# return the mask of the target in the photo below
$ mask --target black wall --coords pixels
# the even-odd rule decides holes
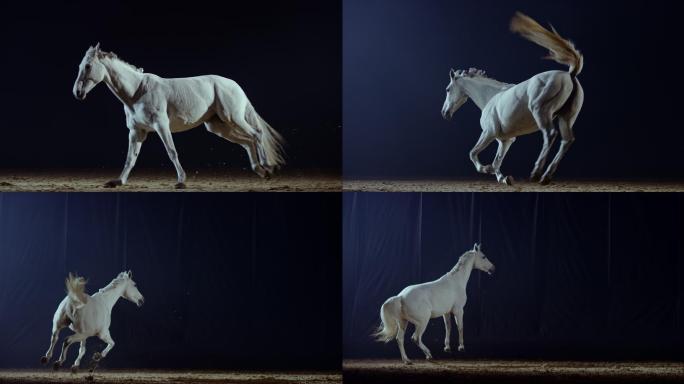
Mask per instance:
[[[0,43],[3,47],[1,101],[3,108],[3,139],[0,145],[0,166],[6,168],[75,167],[80,168],[123,167],[127,145],[127,131],[122,105],[103,83],[93,90],[85,102],[78,102],[71,93],[81,59],[89,46],[99,41],[103,50],[115,52],[124,60],[162,77],[185,77],[206,74],[216,74],[233,79],[241,85],[259,113],[287,139],[289,168],[339,170],[341,159],[341,7],[340,1],[219,1],[201,0],[186,2],[114,0],[105,5],[88,1],[5,2],[0,7]],[[249,169],[249,162],[243,149],[200,128],[173,136],[182,164],[189,169],[224,167]],[[143,145],[139,167],[172,167],[160,140],[154,135]]]
[[[444,121],[440,113],[449,79],[449,69],[482,68],[494,79],[516,84],[540,72],[565,67],[541,58],[547,51],[508,31],[509,21],[516,10],[523,11],[544,24],[551,22],[562,35],[574,41],[585,56],[585,67],[579,78],[585,90],[585,103],[575,126],[576,142],[559,167],[557,178],[683,178],[683,164],[677,139],[681,126],[669,111],[677,111],[682,80],[677,74],[679,66],[671,53],[673,48],[680,45],[680,13],[676,2],[661,0],[648,1],[532,0],[505,1],[501,0],[462,1],[440,0],[345,0],[344,5],[344,82],[344,171],[346,177],[479,177],[467,155],[481,133],[478,109],[471,101],[455,114],[453,121]],[[541,149],[541,135],[521,137],[512,147],[503,165],[504,173],[527,178]],[[483,163],[490,163],[496,148],[495,142],[481,157]]]
[[[344,195],[343,308],[343,345],[345,358],[399,357],[397,344],[378,344],[369,336],[379,324],[379,310],[383,302],[409,285],[438,279],[453,267],[461,254],[479,240],[483,251],[497,267],[493,277],[474,270],[467,287],[468,297],[464,316],[466,352],[457,356],[466,358],[648,359],[682,359],[684,347],[684,269],[682,241],[684,202],[678,194],[355,194]],[[437,356],[443,356],[444,325],[440,317],[431,321],[422,340]],[[407,338],[407,353],[413,357],[423,357],[422,353],[408,338],[413,332],[411,325]],[[458,345],[455,331],[452,335],[452,348]]]
[[[332,194],[294,194],[290,195],[230,194],[173,195],[164,194],[0,194],[0,322],[0,368],[36,368],[48,347],[54,311],[65,295],[64,279],[68,272],[76,272],[88,278],[88,292],[92,294],[107,284],[121,271],[130,269],[146,301],[142,309],[123,299],[114,306],[110,330],[116,345],[101,366],[109,368],[167,368],[340,369],[340,341],[340,197]],[[104,349],[104,344],[96,338],[90,338],[84,365],[93,353]],[[70,366],[77,355],[77,347],[72,347],[66,367]],[[73,333],[65,328],[61,336]]]

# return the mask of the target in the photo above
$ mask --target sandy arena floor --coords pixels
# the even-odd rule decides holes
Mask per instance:
[[[512,383],[674,383],[684,382],[684,362],[582,362],[558,361],[541,361],[453,360],[435,360],[431,362],[416,359],[412,365],[405,365],[398,360],[345,360],[343,364],[344,383],[400,383],[495,383],[499,384]]]
[[[512,187],[496,183],[494,180],[475,179],[477,180],[345,180],[343,184],[344,191],[374,192],[684,192],[684,181],[680,182],[628,181],[582,181],[560,180],[546,186],[526,181],[518,181]]]
[[[90,380],[88,373],[79,373],[74,375],[67,371],[54,372],[48,368],[44,370],[30,370],[0,371],[0,383],[85,383],[118,384],[122,383],[135,384],[162,383],[198,383],[207,384],[211,383],[260,384],[329,384],[342,382],[342,375],[333,373],[296,373],[260,372],[179,372],[157,371],[123,371],[113,370],[96,372]]]
[[[128,184],[114,189],[104,188],[104,184],[118,175],[118,170],[79,171],[51,171],[33,172],[0,170],[0,192],[113,192],[161,192],[178,191],[173,187],[176,183],[175,173],[171,170],[154,171],[146,170],[135,170],[129,179]],[[262,179],[250,172],[240,171],[197,171],[187,170],[186,188],[180,191],[192,192],[340,192],[342,183],[340,177],[328,173],[287,171],[276,175],[270,179]]]

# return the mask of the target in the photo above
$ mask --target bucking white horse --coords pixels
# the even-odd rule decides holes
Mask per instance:
[[[58,360],[54,363],[53,368],[57,371],[64,363],[69,348],[73,343],[80,342],[79,354],[71,368],[72,372],[76,373],[86,350],[86,338],[96,336],[107,344],[103,351],[94,353],[92,359],[94,364],[91,371],[100,359],[106,357],[115,344],[109,332],[112,308],[121,296],[141,307],[145,301],[132,278],[132,271],[120,273],[112,282],[91,297],[85,293],[86,280],[82,277],[75,276],[70,273],[65,282],[67,291],[67,295],[60,303],[54,315],[50,345],[45,355],[40,359],[44,365],[51,359],[61,329],[68,326],[75,333],[67,337],[62,344],[62,350]]]
[[[513,183],[513,177],[503,175],[500,168],[506,153],[518,136],[540,131],[543,136],[543,146],[530,177],[532,181],[538,181],[544,185],[550,183],[559,163],[574,141],[573,126],[580,111],[584,100],[584,92],[577,78],[583,67],[583,56],[572,43],[559,35],[553,27],[549,31],[527,16],[517,12],[511,22],[511,30],[550,51],[548,58],[565,65],[569,66],[569,71],[550,71],[539,74],[517,85],[503,83],[487,77],[483,71],[472,68],[468,70],[450,71],[450,81],[446,90],[447,94],[442,110],[443,118],[448,119],[470,98],[482,111],[480,123],[483,132],[476,144],[470,152],[470,158],[478,172],[495,175],[499,182],[509,185]],[[478,158],[479,153],[491,144],[495,139],[498,143],[498,150],[491,165],[482,165]],[[559,130],[562,141],[556,155],[543,174],[545,164],[551,147],[556,139]],[[558,124],[558,130],[554,125],[554,119]]]
[[[450,315],[453,315],[458,328],[459,342],[458,351],[464,351],[463,330],[463,323],[464,307],[466,303],[466,287],[473,268],[490,274],[494,272],[495,267],[482,252],[480,244],[475,244],[472,250],[465,252],[459,259],[456,265],[447,273],[435,281],[409,286],[402,290],[399,294],[388,299],[381,307],[380,315],[382,323],[374,335],[378,341],[389,342],[393,339],[397,341],[403,362],[407,364],[411,363],[405,352],[404,345],[404,336],[409,322],[415,325],[415,329],[412,339],[424,353],[428,360],[432,359],[431,351],[422,343],[422,337],[430,319],[442,316],[446,329],[445,344],[444,351],[451,352],[450,341],[451,324]]]
[[[253,171],[262,177],[267,177],[284,164],[282,136],[260,117],[242,89],[235,81],[215,75],[168,79],[148,73],[120,59],[114,53],[101,51],[98,44],[94,47],[90,47],[83,57],[73,89],[74,96],[79,100],[84,100],[89,92],[98,84],[103,81],[119,100],[123,103],[129,135],[128,151],[124,167],[119,178],[105,183],[106,187],[116,187],[126,183],[148,133],[157,132],[177,173],[177,188],[185,188],[186,175],[181,165],[172,137],[172,133],[185,131],[204,124],[209,131],[227,140],[241,145],[247,152]]]

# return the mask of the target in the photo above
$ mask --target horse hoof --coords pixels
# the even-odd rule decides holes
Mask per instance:
[[[115,188],[119,186],[122,186],[123,184],[121,180],[111,180],[104,184],[104,187],[107,188]]]
[[[492,165],[486,165],[481,167],[481,173],[486,174],[493,174],[495,173],[494,169]]]
[[[412,365],[412,361],[407,359],[408,360],[405,360],[403,361],[405,365]]]
[[[94,380],[94,376],[93,375],[89,375],[85,377],[86,381],[92,381]]]
[[[445,347],[444,350],[444,352],[450,353],[452,351],[450,347]]]
[[[71,367],[71,373],[74,374],[78,373],[78,366],[75,366],[75,365]]]
[[[53,370],[57,371],[58,370],[61,368],[61,363],[58,361],[53,364]]]
[[[540,175],[536,174],[532,174],[529,179],[529,181],[535,183],[540,181],[541,177]]]
[[[549,177],[543,177],[539,182],[540,184],[545,186],[550,184],[551,182],[551,178]]]
[[[459,352],[461,352],[465,350],[464,346],[459,346],[458,349]]]
[[[514,180],[512,176],[507,176],[502,179],[502,183],[509,186],[512,186],[514,182]]]
[[[41,364],[46,364],[48,361],[49,360],[47,356],[43,356],[42,358],[41,356],[40,362],[41,360]]]
[[[180,182],[180,183],[175,184],[175,189],[186,189],[186,187],[185,183]]]
[[[433,359],[434,358],[430,355],[428,356],[426,356],[426,360],[429,361]]]
[[[95,352],[92,357],[92,360],[96,362],[100,360],[102,357],[102,356],[100,352]]]

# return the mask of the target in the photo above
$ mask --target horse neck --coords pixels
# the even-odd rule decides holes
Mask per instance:
[[[473,78],[463,77],[462,81],[465,92],[481,110],[485,107],[494,96],[502,91],[503,87],[503,83],[500,83],[492,79],[481,77],[471,77]]]
[[[111,287],[108,286],[104,288],[99,292],[99,296],[102,297],[103,301],[107,306],[111,310],[121,296],[122,296],[124,287],[123,284],[118,284],[118,285]]]
[[[142,81],[143,74],[134,69],[115,58],[105,58],[101,60],[107,70],[107,75],[104,80],[109,88],[122,103],[130,105]]]
[[[473,268],[474,263],[474,259],[471,255],[467,260],[466,259],[463,265],[451,274],[454,276],[456,282],[465,290]]]

